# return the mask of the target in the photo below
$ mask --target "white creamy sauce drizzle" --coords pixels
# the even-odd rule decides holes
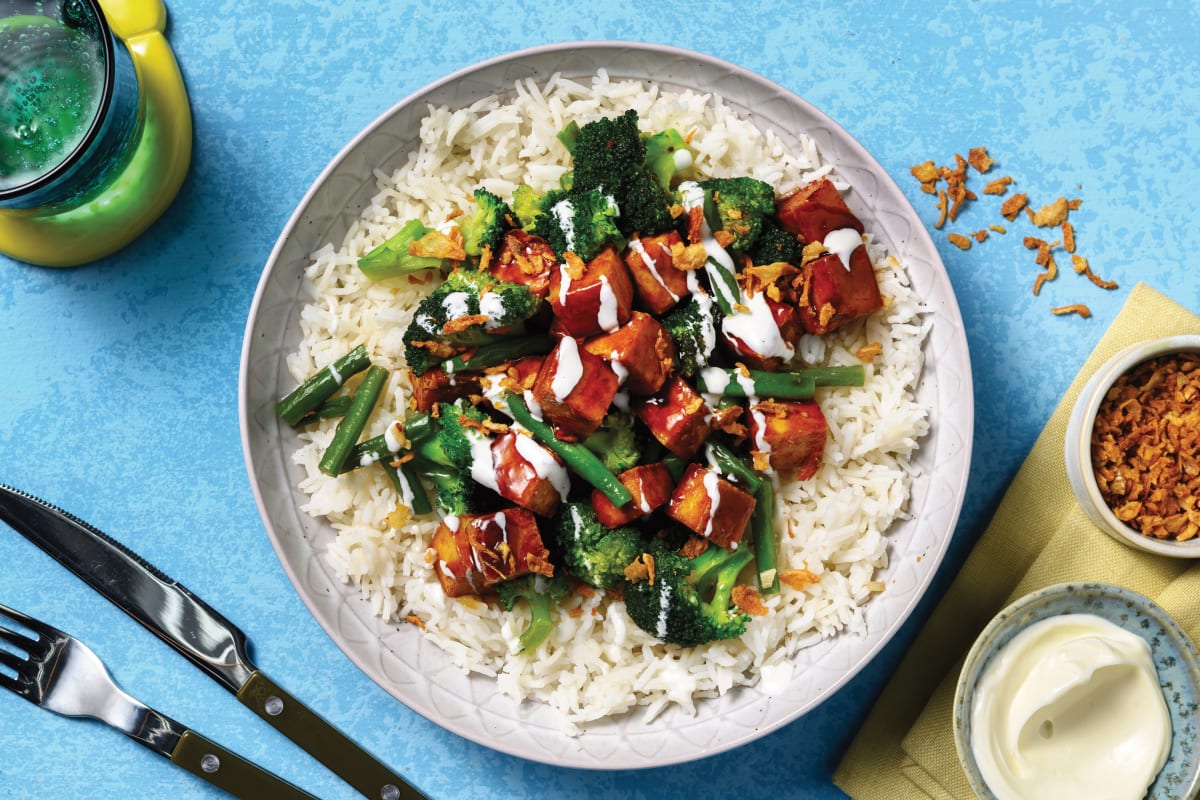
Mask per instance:
[[[473,431],[466,431],[470,441],[471,465],[470,473],[473,479],[481,485],[498,492],[498,486],[491,439],[481,433],[477,434]]]
[[[660,597],[660,606],[659,615],[656,624],[656,634],[659,639],[665,638],[667,631],[667,621],[671,600],[671,588],[670,584],[664,583]]]
[[[501,327],[506,311],[503,302],[503,296],[498,292],[486,292],[481,297],[479,303],[479,313],[488,317],[484,328],[490,330]]]
[[[975,689],[970,746],[985,782],[999,800],[1054,800],[1071,797],[1141,800],[1168,757],[1171,739],[1171,722],[1149,645],[1141,637],[1092,613],[1062,614],[1036,622],[1010,640],[990,661]]]
[[[706,218],[702,217],[702,244],[708,260],[715,261],[732,275],[736,270],[732,257],[715,239]],[[695,181],[685,181],[678,186],[684,210],[690,211],[694,208],[700,208],[703,212],[704,198],[704,190]],[[717,294],[731,306],[740,302],[740,297],[734,294],[723,278],[718,274],[715,267],[710,267],[706,262],[706,267],[713,290]]]
[[[465,292],[452,292],[443,299],[442,305],[446,312],[447,321],[453,320],[470,314],[468,302],[469,295]]]
[[[699,313],[701,318],[700,327],[701,340],[703,345],[703,353],[698,354],[698,363],[704,365],[708,363],[707,356],[714,351],[717,345],[716,338],[715,319],[712,311],[713,303],[712,298],[700,284],[695,271],[686,272],[687,287],[693,299],[697,304]]]
[[[755,353],[765,358],[781,358],[788,361],[794,356],[794,347],[784,339],[764,294],[760,292],[743,298],[742,303],[746,310],[740,309],[722,319],[722,330],[727,336],[731,336],[739,340]]]
[[[578,350],[578,342],[572,337],[564,335],[558,346],[558,356],[557,367],[551,383],[551,389],[557,402],[563,402],[569,394],[573,391],[583,375],[583,367]]]
[[[516,448],[518,452],[533,468],[538,477],[549,481],[562,501],[565,502],[570,488],[570,477],[566,469],[553,455],[550,451],[526,435],[518,433],[515,440]]]
[[[729,371],[718,367],[704,367],[699,373],[701,384],[707,393],[717,396],[723,395],[731,380]]]
[[[618,301],[607,277],[600,275],[599,306],[597,317],[597,322],[603,330],[610,332],[614,331],[619,327],[618,306]]]
[[[629,371],[619,359],[619,352],[616,350],[612,350],[609,356],[609,366],[616,376],[618,380],[618,386],[623,385],[628,377]]]
[[[507,516],[505,512],[501,512],[496,514],[494,519],[501,532],[501,539],[507,546],[508,542],[507,521]]]
[[[482,395],[493,407],[504,413],[508,413],[504,398],[507,392],[502,383],[506,376],[502,374],[484,374],[480,382]]]
[[[630,398],[629,393],[619,391],[614,394],[612,405],[624,413],[631,413]]]
[[[751,406],[750,413],[756,426],[756,433],[754,439],[755,450],[765,456],[769,459],[772,450],[771,445],[765,438],[766,428],[766,421],[765,416],[762,412]],[[766,475],[774,475],[774,469],[770,466],[768,460],[766,469],[762,470]]]
[[[393,472],[397,477],[401,495],[401,501],[407,508],[412,509],[414,494],[412,487],[404,471],[398,469]]]
[[[629,248],[635,252],[646,267],[656,282],[675,302],[681,298],[669,289],[658,270],[654,258],[649,255],[641,241],[637,239],[634,239],[629,242]]]
[[[716,473],[710,470],[706,470],[703,480],[703,485],[710,502],[709,512],[704,531],[702,535],[706,538],[711,536],[713,525],[721,500],[719,482],[720,478]]]
[[[403,435],[403,424],[398,421],[394,421],[386,427],[383,435],[385,444],[390,453],[397,453],[402,449],[404,440]],[[377,462],[380,459],[374,454],[365,453],[360,460],[360,466],[367,466]]]
[[[856,230],[852,228],[841,228],[829,232],[825,237],[822,243],[827,250],[837,255],[847,272],[851,269],[850,263],[851,255],[862,243],[862,235]]]
[[[558,224],[559,228],[563,231],[568,250],[574,251],[575,239],[575,234],[573,218],[574,212],[573,206],[569,200],[563,200],[551,207],[551,212],[554,216]]]
[[[533,395],[531,391],[525,390],[523,393],[523,398],[530,413],[533,418],[539,420],[543,420],[543,412],[541,406]]]
[[[337,369],[335,363],[331,362],[326,368],[331,376],[334,380],[336,385],[340,387],[344,383],[344,378]]]

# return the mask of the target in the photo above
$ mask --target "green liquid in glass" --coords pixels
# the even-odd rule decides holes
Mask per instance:
[[[23,15],[0,19],[0,191],[24,185],[43,176],[67,159],[86,135],[98,112],[102,98],[105,76],[104,51],[100,43],[83,31],[71,28],[49,17]]]

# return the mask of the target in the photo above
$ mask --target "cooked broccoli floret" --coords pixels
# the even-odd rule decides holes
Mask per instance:
[[[764,219],[776,211],[773,186],[752,177],[712,178],[699,183],[705,194],[706,213],[713,212],[709,217],[709,224],[714,230],[722,229],[733,237],[728,249],[743,253],[753,247],[761,232]]]
[[[627,176],[621,185],[616,196],[620,211],[620,216],[617,221],[618,227],[627,234],[638,233],[647,236],[663,233],[675,227],[676,222],[670,213],[672,198],[660,185],[654,175],[647,169],[639,169]]]
[[[634,428],[634,420],[632,416],[618,410],[611,409],[594,432],[582,441],[583,445],[596,454],[610,471],[618,474],[638,464],[641,457],[641,453]]]
[[[460,268],[449,273],[443,283],[419,303],[412,321],[403,336],[408,366],[418,375],[437,365],[460,347],[476,346],[485,342],[498,331],[512,332],[537,313],[542,300],[525,286],[497,279],[486,273]],[[446,324],[462,319],[466,323],[452,327],[451,333],[446,331]]]
[[[568,191],[556,190],[548,192],[543,198],[542,205],[543,212],[535,219],[533,232],[547,240],[560,259],[568,252],[573,252],[584,261],[590,260],[606,246],[611,244],[623,250],[625,238],[615,223],[619,210],[614,198],[595,189],[575,189]]]
[[[693,162],[692,154],[681,134],[673,128],[645,137],[645,151],[644,166],[652,172],[663,190],[670,190],[672,180],[677,173],[690,167]]]
[[[609,193],[620,194],[626,177],[643,166],[646,155],[646,146],[638,127],[638,116],[635,110],[630,109],[619,117],[603,118],[587,123],[578,129],[573,148],[569,148],[573,156],[574,188],[579,189],[597,188]]]
[[[481,426],[487,417],[464,399],[450,403],[441,403],[437,417],[425,416],[421,425],[410,424],[405,428],[410,438],[414,461],[421,474],[429,478],[436,487],[436,503],[446,514],[457,515],[479,511],[485,499],[484,490],[470,475],[473,462],[472,445],[488,437]]]
[[[708,364],[709,355],[715,350],[717,342],[718,311],[713,301],[707,297],[699,297],[693,296],[667,313],[661,323],[676,345],[677,355],[677,370],[684,375],[693,375]]]
[[[559,137],[573,154],[572,189],[595,189],[615,199],[620,213],[616,223],[625,236],[639,231],[642,235],[652,235],[672,229],[674,221],[668,212],[672,201],[668,188],[676,167],[673,148],[676,140],[682,145],[682,139],[676,131],[672,137],[669,132],[646,137],[639,132],[637,111],[630,110],[618,117],[598,119],[581,127],[567,126]]]
[[[606,528],[598,519],[590,502],[569,502],[560,509],[555,536],[566,568],[572,575],[597,588],[610,588],[625,580],[625,568],[641,554],[646,546],[638,532],[631,527]]]
[[[508,611],[512,611],[517,601],[523,599],[529,606],[531,617],[529,625],[519,636],[520,652],[528,652],[534,650],[542,644],[554,627],[552,612],[554,606],[562,602],[570,594],[570,588],[566,581],[560,577],[548,578],[539,574],[528,574],[498,583],[496,587],[500,600]]]
[[[653,561],[653,580],[643,579],[630,582],[624,589],[624,598],[629,616],[640,627],[663,641],[684,646],[694,646],[717,640],[736,638],[744,633],[750,616],[732,605],[731,595],[740,572],[753,558],[752,547],[743,547],[732,551],[712,545],[698,556],[690,559],[657,544],[650,551]]]
[[[531,229],[536,219],[543,212],[542,205],[543,195],[535,190],[528,184],[523,183],[517,186],[513,193],[511,208],[517,220],[523,229]]]
[[[463,236],[463,248],[468,256],[479,257],[485,246],[496,252],[504,232],[509,226],[508,218],[512,216],[512,211],[500,198],[483,188],[474,190],[475,208],[470,214],[460,219],[459,226]]]
[[[373,280],[381,280],[431,269],[447,270],[452,266],[452,262],[443,258],[413,255],[409,252],[410,246],[427,235],[436,232],[428,228],[419,220],[413,219],[404,224],[397,233],[359,259],[358,266],[367,277]]]
[[[772,216],[764,219],[761,232],[755,244],[747,253],[754,265],[764,265],[780,262],[784,262],[800,265],[804,245],[798,236],[782,228]]]

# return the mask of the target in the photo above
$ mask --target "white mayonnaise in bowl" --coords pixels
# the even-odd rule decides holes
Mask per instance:
[[[1064,583],[1041,589],[1019,599],[996,616],[977,638],[961,670],[954,702],[954,729],[957,752],[971,787],[981,800],[1058,800],[1069,797],[1147,800],[1193,797],[1200,788],[1200,743],[1194,722],[1200,702],[1200,662],[1196,648],[1176,622],[1152,600],[1120,587],[1093,583]]]

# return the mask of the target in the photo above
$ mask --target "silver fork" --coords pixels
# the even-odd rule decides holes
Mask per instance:
[[[102,662],[86,645],[66,633],[0,604],[0,622],[14,622],[37,635],[36,640],[0,625],[0,663],[13,671],[16,677],[0,672],[0,685],[41,707],[68,717],[90,717],[104,722],[209,783],[244,800],[264,798],[316,798],[127,695],[113,682]],[[23,651],[24,657],[11,652],[13,648]]]

